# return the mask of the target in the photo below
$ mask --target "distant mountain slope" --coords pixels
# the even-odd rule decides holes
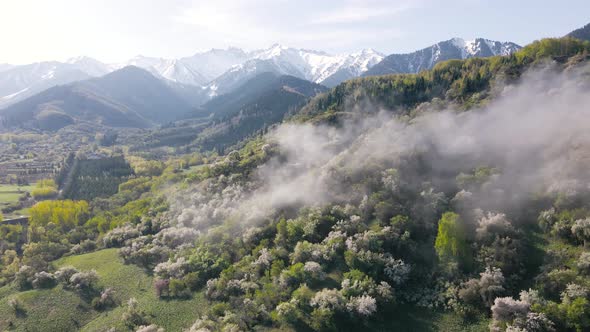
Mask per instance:
[[[147,70],[155,76],[167,79],[174,82],[199,86],[206,84],[209,80],[196,70],[192,68],[186,63],[180,60],[174,59],[167,59],[141,56],[137,56],[124,63],[113,66],[120,68],[127,66],[135,66]]]
[[[7,70],[0,71],[0,108],[24,99],[51,87],[66,84],[73,82],[90,78],[91,76],[82,70],[76,65],[57,62],[42,62],[27,65],[15,66]]]
[[[149,147],[155,147],[163,145],[182,146],[190,146],[196,149],[224,149],[265,128],[283,120],[286,114],[299,109],[312,97],[320,93],[327,91],[326,87],[291,76],[280,76],[273,73],[263,73],[248,81],[231,93],[217,97],[203,105],[196,111],[190,114],[191,119],[174,123],[154,130],[147,137],[136,142],[136,148]]]
[[[324,52],[291,48],[277,45],[268,48],[247,52],[238,48],[216,49],[200,52],[188,57],[173,59],[139,56],[118,64],[106,64],[94,59],[82,56],[69,59],[65,62],[50,61],[18,66],[0,64],[0,108],[6,107],[51,87],[102,76],[127,66],[135,66],[145,69],[174,89],[193,105],[199,105],[213,97],[233,91],[250,79],[264,72],[273,72],[279,75],[289,75],[329,86],[333,86],[345,80],[358,76],[383,59],[384,55],[370,49],[355,53],[336,55],[331,55]]]
[[[99,78],[92,79],[75,84],[97,93],[100,93],[128,107],[144,117],[155,123],[163,123],[175,120],[181,115],[189,111],[191,106],[165,83],[148,72],[140,68],[132,66],[128,66]]]
[[[270,72],[280,75],[289,75],[317,83],[333,86],[345,80],[358,76],[383,59],[383,55],[373,50],[364,50],[360,52],[346,55],[330,55],[323,52],[291,48],[276,44],[267,49],[252,52],[250,59],[232,68],[212,81],[208,86],[212,96],[230,92],[252,78],[264,72]]]
[[[95,59],[85,56],[79,56],[81,57],[76,57],[68,59],[66,63],[73,65],[73,66],[91,76],[96,77],[102,76],[114,70],[112,66],[101,62]]]
[[[475,57],[488,57],[498,55],[507,55],[513,53],[521,48],[520,46],[510,42],[499,42],[480,38],[470,41],[457,38],[441,42],[434,45],[412,53],[406,54],[394,54],[390,55],[364,73],[363,76],[369,76],[402,73],[417,73],[423,70],[431,69],[438,63],[446,60],[455,59],[465,59]]]
[[[328,89],[318,84],[317,84],[291,76],[283,75],[281,76],[271,72],[265,72],[249,80],[244,84],[233,92],[215,98],[200,107],[198,112],[203,115],[207,115],[212,114],[214,118],[221,118],[236,112],[242,107],[250,103],[256,102],[261,96],[271,94],[277,91],[282,91],[286,89],[291,93],[299,94],[304,98],[309,98]]]
[[[567,36],[579,39],[584,40],[590,41],[590,23],[583,27],[575,30],[569,33]]]
[[[229,48],[227,49],[213,49],[206,51],[197,53],[191,56],[180,59],[182,61],[199,73],[209,82],[222,74],[232,67],[241,63],[242,63],[248,59],[248,54],[244,51],[238,48]]]
[[[73,123],[81,121],[87,121],[113,127],[136,127],[143,128],[174,120],[190,110],[190,105],[163,82],[146,71],[136,67],[126,67],[102,77],[78,82],[62,86],[56,86],[0,111],[0,122],[5,127],[23,127],[36,128],[44,130],[56,130]]]
[[[94,94],[90,90],[69,85],[52,87],[51,88],[0,111],[0,122],[4,128],[27,128],[54,131],[79,121],[85,121],[113,127],[149,127],[150,123],[147,119],[143,118],[123,105],[118,103],[103,96]]]
[[[294,112],[304,105],[308,99],[320,93],[327,91],[326,87],[291,76],[280,76],[270,73],[264,73],[252,79],[232,93],[213,99],[202,107],[213,115],[214,122],[198,136],[196,143],[205,150],[215,149],[222,150],[267,127],[282,121],[289,112]]]

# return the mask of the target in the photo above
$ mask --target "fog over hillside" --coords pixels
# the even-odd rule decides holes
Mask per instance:
[[[385,164],[393,168],[406,168],[406,164],[420,164],[428,170],[428,175],[410,176],[406,169],[404,178],[395,181],[428,181],[445,191],[452,191],[455,174],[482,166],[498,169],[481,192],[469,193],[483,209],[503,211],[517,206],[521,198],[528,198],[535,193],[544,193],[554,191],[573,192],[588,190],[589,170],[585,166],[590,160],[590,134],[588,124],[580,120],[590,116],[588,88],[587,70],[558,73],[550,67],[532,71],[523,76],[522,83],[504,87],[501,97],[483,109],[463,113],[452,109],[427,111],[429,105],[423,105],[423,114],[411,120],[397,116],[395,110],[381,110],[378,106],[369,105],[349,110],[354,114],[339,127],[308,124],[285,123],[270,134],[281,154],[258,169],[255,189],[234,185],[226,188],[220,196],[205,198],[202,185],[192,189],[192,196],[185,194],[172,198],[171,203],[180,214],[179,221],[199,228],[235,214],[239,220],[261,219],[276,209],[291,206],[306,206],[362,200],[367,193],[355,191],[342,185],[339,179],[351,177],[378,164]],[[428,186],[424,183],[413,183],[415,187]]]

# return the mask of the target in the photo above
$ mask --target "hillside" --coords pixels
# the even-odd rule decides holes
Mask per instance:
[[[562,62],[569,59],[572,65],[585,59],[583,55],[570,58],[569,54],[583,53],[588,48],[588,44],[565,38],[567,39],[546,39],[532,43],[511,56],[500,56],[489,58],[472,58],[464,61],[452,60],[437,64],[432,70],[422,72],[418,74],[388,75],[356,79],[345,82],[325,94],[319,95],[308,103],[296,116],[301,119],[307,119],[322,113],[322,117],[330,118],[337,113],[344,113],[350,103],[362,100],[369,105],[368,110],[373,111],[382,108],[403,112],[409,112],[422,103],[432,103],[436,107],[454,106],[461,108],[471,108],[485,103],[497,96],[502,85],[516,82],[527,69],[535,63],[555,60]]]
[[[217,97],[199,107],[194,111],[186,115],[190,120],[176,122],[155,131],[145,139],[139,138],[139,145],[134,144],[136,148],[170,145],[176,146],[181,145],[200,150],[222,150],[283,120],[288,113],[297,111],[309,98],[328,90],[323,86],[291,76],[282,76],[267,72],[259,75],[246,82],[233,92]]]
[[[590,42],[567,38],[540,40],[509,56],[447,61],[419,74],[391,75],[354,79],[312,98],[300,111],[270,130],[247,139],[240,147],[225,154],[209,151],[186,153],[167,145],[160,150],[173,152],[150,160],[126,150],[136,176],[119,185],[117,193],[89,201],[44,201],[32,207],[27,244],[21,257],[9,248],[22,230],[0,226],[4,249],[0,278],[0,327],[21,330],[41,324],[47,329],[74,330],[157,331],[159,326],[169,331],[501,331],[584,331],[590,329],[590,203],[590,140],[587,124],[590,85],[586,70],[589,62]],[[255,106],[300,95],[309,97],[322,88],[287,77],[265,76],[243,88],[258,92],[267,80],[282,83],[253,99],[237,93],[213,103],[222,114],[219,120],[236,119],[236,114],[257,114],[267,109]],[[72,264],[78,271],[63,269]]]
[[[56,62],[41,62],[28,65],[18,66],[12,66],[0,72],[0,108],[6,107],[57,85],[61,85],[90,78],[91,76],[73,64],[67,64]]]
[[[175,120],[190,110],[191,106],[167,85],[149,73],[136,67],[127,67],[101,77],[51,88],[0,111],[2,126],[10,128],[15,127],[32,128],[53,131],[77,122],[90,122],[112,127],[129,127],[144,128]]]
[[[0,304],[0,328],[18,331],[38,331],[42,329],[46,331],[99,331],[106,326],[116,327],[118,331],[126,330],[120,319],[124,308],[120,307],[112,311],[104,312],[93,310],[88,302],[75,292],[58,287],[51,290],[34,290],[18,294],[9,287],[0,288],[1,297]],[[89,254],[70,257],[54,262],[56,268],[63,266],[73,266],[78,269],[83,270],[95,269],[100,277],[99,285],[106,288],[110,287],[116,292],[116,302],[123,303],[131,297],[136,298],[143,311],[155,318],[155,322],[169,331],[179,330],[188,326],[198,317],[204,301],[201,295],[196,295],[193,299],[186,301],[172,300],[168,302],[160,302],[151,290],[154,279],[137,266],[121,264],[115,249],[108,249]],[[14,315],[8,312],[9,307],[6,303],[16,295],[22,301],[26,311],[26,319],[12,318],[6,319]]]
[[[583,27],[575,30],[569,33],[567,36],[583,40],[590,41],[590,24],[588,24]]]
[[[251,135],[282,121],[289,112],[296,112],[310,98],[327,90],[324,86],[290,76],[277,76],[270,74],[261,74],[248,82],[240,89],[233,93],[219,97],[204,105],[202,108],[213,115],[213,124],[204,130],[197,138],[196,143],[206,150],[219,150],[232,145]]]

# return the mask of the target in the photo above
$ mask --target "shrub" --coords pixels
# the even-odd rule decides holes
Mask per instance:
[[[31,194],[36,200],[47,199],[57,196],[57,186],[54,180],[50,179],[45,179],[37,182],[36,186],[31,192]]]
[[[32,287],[32,283],[35,277],[35,271],[32,267],[27,265],[23,265],[15,275],[15,282],[18,288],[22,290],[28,289]]]
[[[322,289],[321,291],[317,292],[311,300],[309,304],[313,307],[317,307],[323,309],[328,309],[336,311],[342,310],[345,305],[345,299],[339,291],[335,289]]]
[[[590,252],[583,252],[579,257],[578,261],[577,266],[581,273],[586,274],[586,275],[590,274]]]
[[[167,279],[156,279],[154,283],[154,287],[156,292],[156,295],[160,298],[164,296],[165,293],[167,297],[170,295],[169,290],[169,280]]]
[[[584,244],[586,248],[590,239],[590,218],[586,219],[576,220],[574,224],[571,228],[571,233]]]
[[[126,311],[122,314],[122,319],[126,326],[130,328],[133,328],[137,326],[145,325],[148,323],[147,320],[146,315],[139,307],[138,301],[134,298],[130,298],[127,303],[127,307]]]
[[[172,262],[171,260],[158,264],[154,269],[154,273],[159,277],[163,279],[167,279],[172,278],[181,279],[187,273],[189,262],[183,257],[181,257],[175,261],[177,262]]]
[[[520,300],[516,300],[511,297],[499,297],[494,300],[494,303],[491,308],[493,321],[492,322],[492,327],[495,327],[512,322],[516,319],[522,319],[526,316],[529,311],[530,307],[530,303]],[[493,332],[496,329],[492,328]]]
[[[69,286],[74,288],[80,291],[85,291],[92,290],[99,278],[95,270],[91,270],[89,271],[77,272],[70,277],[69,282]]]
[[[355,297],[351,298],[350,302],[346,305],[349,312],[365,317],[368,317],[374,314],[377,310],[377,304],[376,299],[368,295],[361,295],[363,296]]]
[[[14,313],[15,314],[17,314],[21,313],[25,311],[24,306],[21,301],[17,298],[11,298],[11,299],[7,301],[8,306],[9,306]]]
[[[101,292],[100,296],[92,300],[92,305],[95,310],[103,310],[110,307],[114,307],[116,305],[115,292],[112,288],[107,288]]]
[[[57,280],[65,285],[69,284],[70,278],[75,274],[79,272],[75,267],[71,266],[64,266],[60,268],[54,274]]]
[[[32,283],[33,288],[50,288],[56,285],[57,279],[53,274],[43,271],[42,271],[38,273],[35,273]]]
[[[170,279],[169,284],[169,292],[170,296],[178,298],[188,298],[192,295],[189,288],[183,280],[174,279]]]
[[[108,248],[113,247],[120,247],[124,245],[127,240],[139,237],[142,234],[136,228],[130,225],[124,225],[126,226],[119,227],[112,230],[103,237],[104,246]]]
[[[162,332],[166,331],[162,328],[154,324],[153,324],[145,326],[145,325],[140,326],[136,331],[137,332]]]
[[[70,251],[73,254],[80,254],[89,252],[94,251],[97,247],[96,242],[91,240],[87,239],[73,246]]]

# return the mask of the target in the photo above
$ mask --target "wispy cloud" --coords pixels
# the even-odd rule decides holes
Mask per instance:
[[[394,16],[418,6],[419,1],[397,1],[349,1],[342,7],[319,13],[309,22],[313,24],[334,24],[359,23],[381,18],[385,18]]]
[[[415,6],[419,0],[399,0],[395,1],[375,0],[364,1],[350,0],[344,2],[329,0],[321,2],[310,0],[301,0],[296,3],[284,0],[255,0],[247,1],[221,0],[212,1],[193,0],[189,5],[179,9],[172,17],[174,22],[197,29],[199,34],[212,40],[221,40],[228,44],[250,48],[264,47],[276,42],[296,47],[317,48],[332,51],[359,49],[377,41],[375,37],[394,39],[402,35],[402,31],[389,22],[383,25],[383,22]]]

